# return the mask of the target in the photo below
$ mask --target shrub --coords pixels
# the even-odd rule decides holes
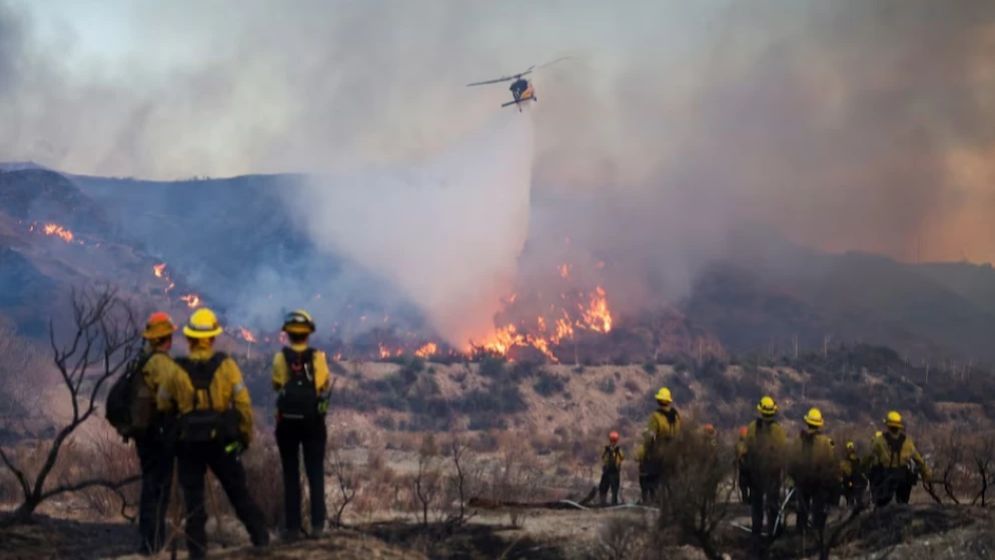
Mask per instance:
[[[606,378],[598,382],[597,386],[600,391],[608,395],[611,395],[615,393],[616,389],[615,381],[611,378]]]
[[[648,361],[643,364],[643,369],[647,374],[652,375],[657,372],[657,365],[651,361]]]
[[[544,397],[549,397],[553,395],[564,391],[566,384],[564,380],[557,376],[544,371],[539,373],[538,379],[533,386],[534,390],[540,395]]]

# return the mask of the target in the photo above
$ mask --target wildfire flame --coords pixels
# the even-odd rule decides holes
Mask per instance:
[[[257,339],[251,331],[245,327],[239,326],[236,330],[236,334],[245,341],[251,344],[254,344],[258,342]]]
[[[188,308],[194,308],[198,307],[201,303],[201,298],[196,294],[193,293],[180,296],[179,299],[185,302]]]
[[[72,231],[57,223],[47,223],[42,226],[42,232],[47,236],[55,236],[67,243],[72,243],[74,239],[74,235]],[[33,231],[34,227],[29,228]]]
[[[175,287],[175,282],[171,278],[166,271],[167,264],[164,262],[152,266],[154,277],[165,280],[168,283],[163,292],[168,294]]]
[[[553,351],[556,346],[573,338],[578,330],[604,334],[612,331],[613,319],[607,299],[606,290],[599,285],[586,298],[586,302],[577,304],[577,310],[573,315],[564,308],[556,316],[557,306],[553,305],[549,308],[557,318],[553,319],[546,315],[536,315],[534,327],[526,322],[504,324],[496,328],[490,335],[480,342],[470,341],[470,348],[506,356],[513,347],[532,347],[554,362],[558,361]],[[565,278],[569,277],[569,265],[564,265],[559,268],[561,277]],[[564,302],[570,300],[569,294],[565,293],[558,298]],[[505,302],[512,303],[514,299],[508,298]]]
[[[438,352],[438,345],[433,342],[429,342],[424,345],[415,351],[415,356],[422,358],[427,358],[434,355]]]
[[[389,359],[387,358],[402,356],[404,352],[404,350],[400,348],[392,350],[382,343],[378,343],[378,351],[380,359]]]
[[[579,306],[585,323],[585,327],[596,332],[607,333],[612,329],[612,317],[607,303],[605,290],[601,286],[597,286],[594,293],[591,297],[588,307]]]

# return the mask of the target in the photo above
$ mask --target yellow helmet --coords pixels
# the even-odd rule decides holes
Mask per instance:
[[[903,426],[902,418],[900,413],[893,410],[888,412],[886,417],[884,421],[885,425],[892,428],[902,428]]]
[[[659,402],[666,404],[670,404],[672,401],[672,397],[671,392],[668,387],[663,387],[658,390],[654,398]]]
[[[769,417],[775,415],[778,410],[778,408],[773,398],[769,396],[763,396],[757,406],[757,410],[762,416]]]
[[[315,332],[315,324],[310,314],[306,311],[302,309],[298,309],[286,314],[282,329],[287,333],[302,334],[309,334]]]
[[[809,411],[804,417],[805,423],[811,427],[822,427],[824,424],[823,416],[821,412],[818,408],[813,407]]]
[[[854,442],[852,441],[847,441],[845,445],[846,449],[849,451],[855,451],[856,447]]]
[[[221,334],[223,330],[218,321],[217,317],[213,311],[207,308],[199,308],[192,313],[183,329],[184,335],[190,338],[197,339],[202,339],[213,338]]]

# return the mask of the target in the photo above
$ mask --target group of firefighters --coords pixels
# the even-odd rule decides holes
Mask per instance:
[[[255,546],[262,547],[269,544],[269,533],[262,511],[250,495],[240,455],[252,444],[253,430],[252,404],[239,367],[232,357],[214,350],[214,341],[223,331],[214,312],[204,307],[194,311],[182,329],[189,350],[187,356],[175,359],[169,356],[176,327],[167,313],[157,311],[149,317],[143,333],[147,345],[138,364],[141,386],[134,400],[140,408],[141,394],[151,395],[152,411],[139,435],[134,436],[143,476],[139,509],[140,554],[153,554],[162,549],[166,540],[165,520],[175,464],[184,499],[186,544],[191,558],[202,558],[206,553],[205,471],[212,470]],[[277,395],[276,434],[283,474],[285,510],[284,538],[291,541],[302,535],[300,472],[301,454],[310,489],[310,537],[322,534],[325,525],[324,474],[326,435],[325,416],[330,388],[330,375],[325,353],[310,348],[307,340],[316,327],[309,313],[299,309],[286,315],[283,325],[289,343],[272,360],[272,386]]]
[[[740,428],[735,455],[741,499],[751,507],[753,534],[772,536],[784,527],[780,522],[782,482],[787,478],[793,480],[798,529],[802,531],[811,528],[820,531],[824,528],[829,507],[843,496],[849,506],[863,509],[866,505],[864,496],[869,485],[875,506],[882,507],[894,500],[899,503],[908,503],[911,491],[920,476],[925,483],[930,480],[930,471],[905,430],[901,415],[896,411],[889,411],[884,420],[885,430],[877,432],[872,438],[869,452],[861,457],[854,442],[848,440],[842,453],[838,452],[832,439],[824,433],[825,421],[820,409],[812,407],[803,418],[805,427],[794,442],[789,442],[786,432],[778,420],[778,406],[772,397],[763,395],[756,408],[757,418]],[[649,504],[658,499],[658,493],[674,473],[674,458],[681,452],[681,417],[673,403],[671,391],[664,386],[655,395],[658,406],[651,416],[636,454],[642,503]],[[602,456],[602,477],[599,489],[601,504],[606,505],[609,488],[612,493],[612,504],[618,504],[621,467],[624,457],[617,432],[611,432]],[[713,443],[716,437],[715,427],[707,423],[702,428],[703,436]]]
[[[267,546],[270,537],[262,512],[249,493],[241,455],[253,441],[253,407],[239,367],[232,357],[214,350],[214,340],[224,332],[214,312],[206,308],[196,309],[182,328],[189,354],[175,359],[170,355],[176,327],[167,313],[155,312],[148,319],[143,334],[147,345],[136,367],[140,395],[147,395],[151,410],[141,432],[132,432],[143,476],[139,511],[140,553],[156,554],[166,542],[165,520],[175,464],[184,499],[186,544],[192,559],[206,554],[205,474],[208,468],[214,473],[255,546]],[[904,429],[901,416],[892,410],[885,419],[886,430],[875,435],[868,456],[860,457],[853,442],[846,442],[845,452],[839,457],[831,439],[823,433],[824,420],[820,409],[812,408],[803,418],[806,427],[792,444],[777,419],[778,407],[771,396],[764,396],[757,406],[758,417],[741,430],[735,454],[743,500],[751,505],[753,533],[761,536],[766,514],[768,535],[775,532],[782,482],[786,475],[794,480],[799,526],[821,528],[825,524],[827,508],[842,493],[852,505],[863,508],[863,496],[869,481],[875,503],[881,507],[893,499],[906,504],[918,474],[928,481],[930,472]],[[322,535],[325,523],[324,470],[327,433],[325,423],[331,383],[326,355],[307,344],[316,324],[304,309],[287,314],[282,325],[288,342],[272,359],[272,386],[277,395],[276,436],[282,467],[285,506],[283,538],[293,540],[302,536],[300,462],[302,454],[310,495],[310,536]],[[637,454],[642,502],[651,503],[673,475],[671,458],[680,452],[681,418],[668,387],[656,392],[658,407],[652,414]],[[617,432],[612,432],[602,455],[601,501],[606,502],[608,491],[617,505],[624,457]],[[704,434],[715,441],[714,427],[706,424]]]

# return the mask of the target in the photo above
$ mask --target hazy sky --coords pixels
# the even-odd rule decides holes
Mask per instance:
[[[166,178],[280,171],[352,172],[371,166],[417,165],[447,152],[491,121],[508,94],[504,86],[466,88],[462,85],[567,55],[573,58],[537,72],[533,191],[591,197],[590,210],[574,230],[602,252],[624,247],[638,260],[712,246],[730,224],[746,222],[770,225],[796,242],[831,250],[862,249],[904,258],[995,260],[995,4],[990,0],[678,2],[499,1],[95,2],[0,0],[0,160],[31,159],[73,172]]]

